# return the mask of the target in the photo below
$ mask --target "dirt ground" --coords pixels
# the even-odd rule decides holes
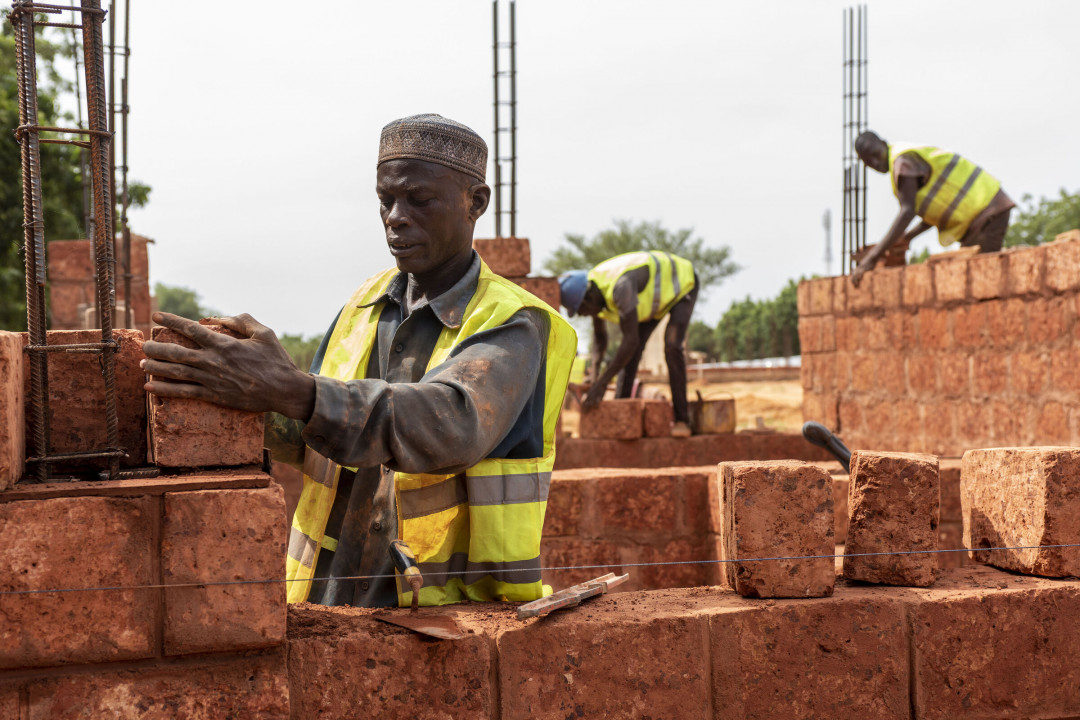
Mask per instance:
[[[758,417],[765,428],[786,432],[798,432],[802,425],[802,386],[800,380],[777,381],[707,383],[692,381],[688,383],[688,395],[693,398],[698,390],[706,400],[734,397],[736,409],[736,430],[740,430],[758,427]],[[576,434],[579,417],[578,406],[571,400],[562,415],[564,429]],[[670,389],[666,383],[644,383],[640,395],[645,398],[670,397]],[[609,397],[614,395],[609,389]]]

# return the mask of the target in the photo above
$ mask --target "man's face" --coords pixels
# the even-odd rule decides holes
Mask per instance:
[[[862,161],[869,167],[879,172],[886,173],[889,171],[888,160],[888,146],[882,141],[873,141],[867,143],[865,147],[857,148],[857,153]]]
[[[583,316],[596,316],[604,307],[604,302],[603,297],[596,285],[591,282],[577,310],[577,314]]]
[[[378,165],[376,190],[380,201],[380,214],[385,228],[387,243],[400,271],[422,276],[436,271],[452,260],[471,252],[473,228],[476,220],[486,208],[488,193],[487,186],[464,174],[438,164],[415,160],[393,160]]]

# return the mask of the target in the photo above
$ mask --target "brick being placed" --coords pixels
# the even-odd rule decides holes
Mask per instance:
[[[0,331],[0,491],[10,488],[23,474],[25,465],[25,377],[26,365],[23,360],[23,340],[19,334]]]
[[[474,239],[473,247],[483,260],[495,274],[510,278],[522,278],[530,272],[531,266],[530,244],[528,238],[502,237],[490,239]]]
[[[631,440],[641,438],[644,430],[643,425],[644,401],[640,399],[615,399],[601,401],[592,409],[582,412],[580,417],[579,434],[581,438],[592,439],[608,439]]]
[[[150,445],[152,462],[163,467],[205,467],[251,465],[262,461],[263,436],[263,414],[222,407],[200,400],[181,398],[167,398],[151,395],[149,405]],[[153,330],[153,340],[165,343],[174,343],[191,348],[197,347],[193,341],[168,328],[158,327]],[[202,320],[202,324],[213,331],[235,337],[239,336],[228,328]]]
[[[105,388],[98,354],[51,352],[48,357],[49,453],[58,454],[104,449],[107,444],[105,421]],[[116,329],[112,335],[118,346],[115,352],[116,407],[119,445],[128,454],[119,461],[122,466],[135,467],[145,465],[147,461],[145,375],[139,363],[145,358],[142,351],[143,335],[136,330]],[[96,343],[101,341],[100,330],[79,330],[75,331],[48,331],[47,344],[54,345]],[[25,428],[27,457],[36,455],[30,417],[27,413]],[[30,402],[29,365],[27,361],[25,396]],[[28,342],[28,334],[22,333],[21,338],[24,345]],[[107,460],[97,462],[100,467],[107,467]],[[94,461],[79,461],[83,465],[91,465]],[[56,465],[61,471],[64,465]]]
[[[963,512],[963,541],[975,561],[1026,574],[1060,577],[1080,575],[1080,547],[1038,547],[1080,543],[1080,447],[1025,447],[970,450],[963,455],[961,477],[961,497]],[[993,550],[980,548],[1019,548],[1029,549]]]
[[[847,579],[880,584],[925,587],[934,583],[937,558],[935,554],[876,555],[872,554],[913,551],[936,551],[938,546],[939,500],[939,468],[936,456],[918,454],[856,451],[852,454],[848,501],[848,524],[842,573]]]
[[[832,481],[828,471],[798,460],[762,462],[725,462],[718,465],[718,481],[721,491],[722,552],[727,583],[742,596],[762,598],[830,596],[833,592],[835,577]],[[823,556],[811,559],[772,560],[751,560],[755,558]]]

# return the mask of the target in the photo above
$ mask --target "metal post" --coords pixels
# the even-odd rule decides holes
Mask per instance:
[[[124,328],[134,328],[131,292],[131,236],[127,214],[129,207],[128,178],[128,121],[129,59],[130,55],[129,30],[130,0],[125,0],[124,35],[124,52],[121,105],[122,161],[121,167],[122,179],[121,214],[120,216],[122,239],[124,294],[125,307],[124,312]]]
[[[113,256],[115,237],[113,221],[114,204],[110,186],[112,154],[112,136],[109,132],[109,117],[104,74],[104,52],[101,23],[105,17],[97,12],[83,12],[83,41],[85,62],[90,153],[96,218],[94,242],[96,250],[97,293],[102,346],[102,372],[105,388],[105,420],[108,449],[117,449],[119,444],[116,403],[115,372],[115,346],[112,332],[115,294]],[[100,10],[100,0],[81,0],[82,7],[91,11]],[[114,455],[110,460],[110,476],[115,476],[119,469],[119,457]]]
[[[10,18],[14,28],[18,90],[20,128],[18,134],[21,146],[26,290],[28,321],[28,337],[31,344],[46,344],[45,295],[45,250],[41,184],[40,146],[37,132],[29,129],[38,125],[36,70],[36,53],[33,11],[28,8],[20,11],[21,6],[30,5],[26,0],[15,0]],[[48,453],[48,413],[45,399],[48,394],[47,361],[44,355],[30,354],[30,391],[31,443],[37,456]],[[48,477],[48,465],[38,465],[38,480],[45,481]]]
[[[495,238],[501,237],[501,218],[502,214],[501,201],[500,135],[499,66],[499,23],[498,0],[493,0],[493,46],[494,120],[494,144],[493,153],[494,185],[494,202]]]
[[[516,164],[517,159],[516,148],[516,63],[515,0],[510,0],[510,7],[510,142],[510,237],[516,237]]]

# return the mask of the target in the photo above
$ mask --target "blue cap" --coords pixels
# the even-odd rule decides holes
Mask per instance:
[[[576,314],[588,287],[588,271],[578,270],[565,273],[559,277],[560,295],[560,302],[569,312],[571,316]]]

